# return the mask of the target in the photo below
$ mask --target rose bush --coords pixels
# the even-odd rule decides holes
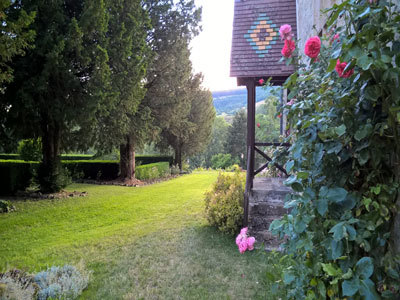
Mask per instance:
[[[400,202],[399,192],[400,172],[400,10],[389,1],[369,1],[345,0],[339,5],[335,5],[329,10],[328,31],[333,35],[322,38],[322,44],[316,36],[308,41],[304,53],[311,58],[306,65],[300,60],[296,61],[297,71],[288,78],[284,86],[290,91],[288,99],[296,99],[281,112],[287,114],[291,135],[287,138],[292,144],[286,167],[290,175],[286,182],[296,192],[288,198],[285,205],[291,211],[283,219],[272,222],[270,229],[278,235],[291,237],[285,245],[286,252],[293,258],[293,265],[285,270],[282,279],[288,299],[400,299],[400,218],[399,214]],[[340,34],[340,40],[329,43],[336,34]]]

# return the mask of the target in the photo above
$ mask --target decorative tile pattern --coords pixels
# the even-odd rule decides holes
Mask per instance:
[[[272,22],[268,16],[264,13],[260,13],[257,19],[255,20],[246,34],[244,34],[244,37],[249,43],[260,58],[263,58],[278,40],[278,34],[279,30],[277,25]]]

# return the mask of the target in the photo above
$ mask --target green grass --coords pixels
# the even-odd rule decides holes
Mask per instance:
[[[262,298],[268,299],[270,283],[266,281],[265,274],[271,258],[260,250],[239,255],[233,237],[224,235],[208,226],[203,215],[204,205],[203,200],[205,192],[217,178],[217,172],[202,172],[180,177],[166,182],[138,188],[76,184],[69,186],[68,190],[86,191],[90,196],[57,200],[21,201],[13,203],[17,208],[17,212],[0,215],[0,269],[20,268],[30,272],[38,271],[52,265],[75,264],[82,260],[93,273],[89,287],[82,295],[82,299],[224,299]]]

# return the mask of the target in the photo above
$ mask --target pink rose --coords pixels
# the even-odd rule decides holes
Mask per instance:
[[[291,40],[292,36],[292,30],[291,25],[287,24],[285,24],[281,26],[279,30],[280,36],[282,40]]]
[[[247,246],[248,250],[253,250],[254,248],[255,238],[253,237],[249,237],[247,240]]]
[[[245,227],[241,229],[240,234],[241,235],[246,236],[248,231],[248,227]]]
[[[260,128],[260,123],[257,123],[257,127]]]
[[[258,81],[260,85],[263,85],[265,81],[262,79],[261,79]]]
[[[287,57],[285,58],[290,58],[295,49],[295,45],[294,41],[290,40],[285,40],[285,43],[283,49],[281,51],[282,56]]]
[[[321,41],[319,37],[317,36],[315,36],[310,38],[306,41],[305,48],[305,54],[311,58],[317,58],[320,52],[321,46]]]
[[[338,58],[337,63],[335,69],[339,76],[339,77],[343,78],[347,78],[352,76],[354,73],[354,69],[348,70],[344,73],[343,74],[345,67],[346,69],[347,63],[345,62],[340,62],[340,61]]]

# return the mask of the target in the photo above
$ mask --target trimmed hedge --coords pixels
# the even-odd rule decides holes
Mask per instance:
[[[20,158],[19,154],[8,154],[0,153],[0,160],[19,160]]]
[[[135,161],[137,165],[144,165],[156,163],[161,162],[168,162],[171,167],[173,163],[173,158],[172,156],[152,155],[136,155],[135,157]]]
[[[173,157],[171,156],[155,155],[136,155],[135,158],[135,162],[138,166],[140,165],[144,165],[153,163],[164,162],[168,162],[170,166],[173,164]],[[82,154],[62,154],[61,160],[72,160],[77,161],[81,160],[85,161],[94,159],[94,156],[89,154],[88,155]],[[19,160],[20,158],[19,154],[0,154],[0,160]]]
[[[34,169],[38,167],[38,162],[29,162],[18,160],[0,160],[0,195],[9,195],[14,193],[19,190],[25,190],[30,184],[33,177]]]
[[[143,165],[136,167],[135,174],[136,178],[140,180],[154,179],[168,176],[170,173],[169,162],[158,162],[160,163],[155,163]]]
[[[39,165],[39,162],[30,162],[19,160],[0,160],[0,195],[8,195],[13,194],[19,190],[25,190],[30,184],[36,170]],[[81,178],[86,179],[91,179],[112,180],[118,178],[119,168],[119,161],[75,160],[62,160],[62,166],[68,170],[73,179],[77,179]],[[140,180],[154,179],[168,176],[170,173],[169,161],[136,166],[136,178]]]
[[[81,178],[86,179],[91,179],[112,180],[118,178],[119,168],[119,161],[111,161],[89,160],[62,160],[62,166],[67,168],[71,175],[73,179],[77,179]]]

